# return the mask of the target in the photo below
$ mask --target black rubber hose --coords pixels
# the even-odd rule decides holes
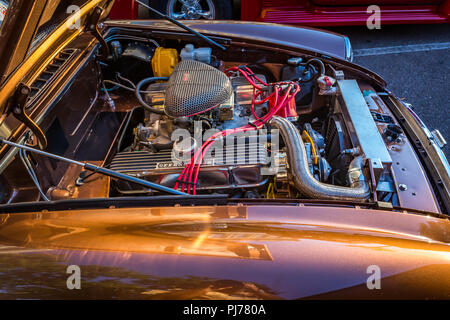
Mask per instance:
[[[324,63],[319,59],[315,58],[311,58],[313,59],[308,60],[306,63],[307,66],[315,62],[316,63],[320,66],[321,74],[321,75],[325,75],[325,71],[326,72]]]
[[[153,107],[147,104],[142,97],[140,92],[142,87],[146,84],[156,81],[166,81],[169,79],[166,77],[150,77],[152,78],[148,78],[144,79],[137,84],[135,90],[135,94],[137,98],[144,108],[151,112],[158,114],[164,115],[165,113],[164,111]]]

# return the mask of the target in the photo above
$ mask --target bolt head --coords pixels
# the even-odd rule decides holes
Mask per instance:
[[[406,191],[407,189],[407,185],[403,184],[401,184],[400,183],[399,188],[401,191]]]

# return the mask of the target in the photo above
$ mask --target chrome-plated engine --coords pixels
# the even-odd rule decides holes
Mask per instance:
[[[236,128],[248,124],[254,116],[251,110],[251,105],[253,94],[253,89],[243,77],[230,77],[232,88],[232,92],[226,100],[216,107],[200,114],[173,117],[168,115],[162,115],[145,111],[144,120],[133,129],[134,140],[133,144],[115,156],[111,164],[113,170],[149,180],[166,186],[173,187],[179,179],[180,174],[185,166],[189,162],[194,151],[212,134],[219,131]],[[237,192],[241,191],[249,196],[259,188],[265,186],[269,180],[267,173],[272,165],[273,157],[269,150],[273,138],[264,130],[243,136],[232,135],[207,153],[203,161],[202,169],[197,183],[199,192]],[[170,92],[165,84],[153,84],[148,87],[146,99],[150,104],[155,101],[174,100],[163,96]],[[140,187],[135,187],[126,182],[118,181],[117,190],[122,194],[145,193],[151,192]],[[256,107],[255,114],[259,116],[267,112],[267,102]],[[160,105],[161,109],[165,108],[167,114],[167,106]],[[258,75],[261,79],[265,79],[264,75]]]
[[[182,61],[175,69],[168,82],[152,84],[146,90],[145,100],[151,106],[165,112],[146,111],[133,130],[133,143],[113,158],[111,169],[173,188],[202,193],[212,192],[227,193],[231,196],[260,197],[302,197],[338,200],[355,200],[362,201],[370,197],[369,180],[384,186],[382,190],[392,189],[388,176],[391,160],[371,113],[368,104],[356,80],[335,79],[324,75],[316,75],[316,87],[311,89],[323,103],[322,108],[328,108],[330,114],[325,118],[316,117],[307,122],[297,113],[299,108],[294,99],[279,101],[295,92],[295,82],[291,80],[282,80],[274,84],[266,84],[266,77],[261,74],[246,73],[235,67],[236,72],[226,74],[210,66],[197,61]],[[117,191],[122,194],[146,194],[152,192],[122,181],[117,181]],[[243,136],[238,133],[258,122],[258,127]],[[248,78],[258,79],[260,86]],[[265,122],[261,122],[265,115],[270,115]],[[214,143],[210,143],[209,137],[214,137]],[[257,87],[260,94],[254,95]],[[214,135],[220,132],[220,139]]]

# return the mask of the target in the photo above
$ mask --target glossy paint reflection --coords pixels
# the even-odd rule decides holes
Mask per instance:
[[[450,293],[447,276],[450,271],[450,224],[448,220],[404,213],[347,208],[295,207],[230,206],[226,207],[186,207],[96,210],[0,215],[0,243],[8,249],[0,249],[0,271],[9,278],[0,285],[0,298],[17,297],[59,298],[194,299],[293,299],[311,297],[320,298],[328,292],[332,298],[377,297],[381,295],[365,287],[368,265],[379,265],[388,284],[382,287],[383,297],[402,298],[409,292],[415,296],[420,295],[421,285],[429,289],[422,291],[423,297],[443,298]],[[82,290],[75,292],[65,292],[66,268],[70,265],[79,265],[83,273]],[[398,291],[397,284],[404,286],[406,281],[416,290]],[[416,278],[414,269],[422,276]]]

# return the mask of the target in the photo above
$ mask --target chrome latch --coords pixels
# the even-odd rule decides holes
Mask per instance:
[[[431,132],[432,138],[441,149],[445,147],[447,144],[446,140],[445,139],[442,135],[438,129],[436,129]]]

